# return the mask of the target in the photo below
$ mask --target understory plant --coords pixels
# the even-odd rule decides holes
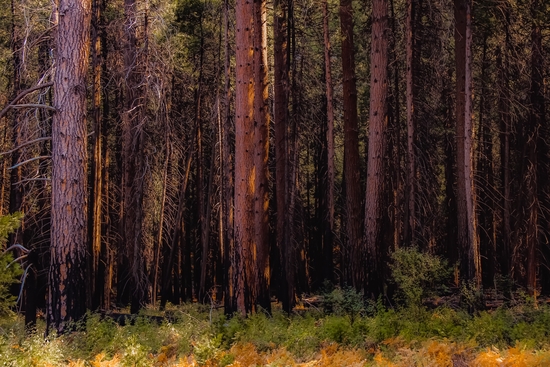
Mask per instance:
[[[415,247],[408,248],[399,248],[391,254],[392,261],[390,265],[393,279],[406,306],[410,308],[419,308],[425,298],[437,295],[444,293],[447,289],[446,285],[449,280],[452,270],[448,265],[446,260],[426,252],[422,252]]]
[[[19,228],[23,214],[19,212],[13,214],[0,217],[0,300],[0,315],[6,315],[12,308],[15,304],[16,298],[10,291],[10,287],[14,284],[19,282],[19,278],[23,272],[18,262],[14,261],[13,255],[10,251],[6,251],[5,247],[8,235]]]

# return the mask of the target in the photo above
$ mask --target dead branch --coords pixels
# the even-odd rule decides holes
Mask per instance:
[[[0,156],[10,154],[24,147],[35,143],[44,141],[49,140],[51,140],[51,137],[41,137],[43,138],[38,138],[24,143],[8,151],[4,152],[0,152]]]
[[[13,166],[8,168],[8,170],[11,170],[16,168],[20,166],[33,161],[43,159],[47,159],[52,157],[49,155],[45,156],[43,156],[35,157],[19,163]]]
[[[11,107],[16,109],[25,108],[40,108],[52,111],[56,111],[56,108],[53,107],[48,105],[40,104],[19,104],[15,105],[12,105]]]
[[[0,113],[0,119],[5,116],[10,109],[13,108],[16,103],[28,94],[37,90],[53,86],[55,84],[52,82],[47,82],[49,83],[40,84],[36,86],[30,88],[23,91],[10,102]]]

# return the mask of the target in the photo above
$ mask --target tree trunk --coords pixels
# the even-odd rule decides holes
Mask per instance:
[[[289,9],[288,0],[281,0],[274,3],[275,12],[274,25],[274,120],[276,167],[276,186],[277,224],[276,223],[277,243],[279,248],[281,277],[282,281],[279,297],[282,303],[284,311],[290,312],[294,304],[295,274],[293,270],[294,254],[290,233],[289,198],[290,194],[288,189],[289,151],[288,135],[289,123],[289,59],[288,36],[288,26],[287,17]]]
[[[527,145],[527,171],[525,176],[526,184],[526,198],[525,203],[526,217],[525,243],[527,252],[527,288],[530,295],[537,297],[537,275],[539,263],[538,259],[540,250],[538,233],[539,223],[539,203],[538,188],[539,180],[537,176],[539,170],[537,152],[540,133],[545,116],[545,102],[543,92],[543,68],[541,20],[542,8],[538,0],[532,0],[531,8],[532,18],[531,43],[531,82],[530,99],[531,105],[526,139]]]
[[[131,312],[136,313],[145,306],[147,293],[147,277],[145,273],[144,245],[142,228],[143,214],[143,192],[144,188],[143,153],[144,138],[143,133],[143,107],[144,101],[143,88],[141,84],[141,55],[138,51],[138,43],[137,30],[139,21],[137,15],[137,0],[125,0],[124,4],[125,18],[125,36],[124,63],[126,78],[126,85],[124,97],[124,111],[122,116],[123,164],[123,174],[122,239],[123,249],[129,267],[128,282],[131,300]]]
[[[88,238],[90,258],[88,265],[90,278],[88,282],[90,289],[87,293],[88,300],[87,301],[89,309],[97,309],[100,305],[100,300],[103,295],[103,287],[104,283],[103,274],[99,274],[101,251],[101,223],[103,179],[102,174],[103,159],[102,140],[101,87],[102,69],[100,60],[101,54],[100,21],[101,15],[101,0],[92,0],[91,28],[91,46],[92,94],[91,113],[93,124],[91,171],[91,185],[89,205]]]
[[[269,292],[270,285],[269,246],[269,189],[268,172],[269,132],[270,117],[269,109],[268,72],[267,39],[267,12],[265,0],[256,0],[254,12],[255,21],[254,43],[255,47],[259,52],[254,52],[254,74],[255,78],[254,85],[254,139],[255,151],[254,155],[255,179],[255,197],[254,201],[255,209],[255,238],[257,258],[258,305],[268,312],[271,312],[271,302]]]
[[[496,256],[496,219],[494,215],[495,206],[493,198],[495,197],[493,191],[494,186],[493,169],[493,149],[491,127],[491,119],[485,117],[491,113],[486,98],[490,96],[490,91],[486,88],[488,78],[487,71],[489,66],[487,37],[485,34],[483,41],[482,60],[480,82],[479,113],[478,111],[479,121],[478,129],[479,133],[477,157],[478,166],[477,170],[479,177],[481,177],[480,183],[477,187],[477,196],[481,204],[479,210],[479,215],[478,219],[481,229],[479,232],[479,243],[482,262],[483,274],[483,285],[487,288],[493,286],[496,272],[495,262]]]
[[[347,242],[344,257],[344,263],[348,264],[343,268],[345,282],[359,290],[363,283],[363,274],[362,227],[361,212],[362,198],[360,186],[360,159],[359,155],[357,99],[353,34],[353,15],[352,0],[340,0],[340,18],[342,37],[342,57],[343,91],[344,127],[344,171],[345,193],[346,223]]]
[[[465,280],[473,281],[476,287],[481,286],[481,268],[475,208],[475,195],[473,175],[473,166],[472,143],[473,136],[472,125],[472,90],[471,86],[472,76],[471,66],[472,58],[471,9],[470,0],[455,0],[455,40],[456,84],[456,114],[457,122],[456,126],[457,148],[457,197],[458,243],[461,253],[461,277]]]
[[[404,240],[407,245],[416,245],[416,240],[416,160],[415,147],[416,141],[415,122],[415,112],[414,108],[416,92],[415,89],[415,54],[415,41],[414,24],[417,0],[407,0],[406,37],[406,107],[407,129],[407,163],[406,194],[405,205],[406,205],[404,225]]]
[[[267,101],[266,77],[267,67],[264,56],[266,39],[264,34],[265,24],[261,25],[264,18],[265,5],[263,0],[253,2],[238,0],[236,7],[236,66],[235,181],[235,254],[233,259],[235,299],[238,312],[244,315],[255,311],[258,304],[265,306],[265,295],[268,290],[269,267],[265,256],[268,252],[266,212],[267,212],[266,180],[267,170],[267,130],[268,126],[266,101]]]
[[[511,270],[511,238],[512,234],[511,221],[511,180],[510,173],[510,145],[511,131],[509,77],[509,64],[508,59],[510,39],[508,29],[508,21],[505,25],[505,39],[504,50],[497,48],[498,88],[498,103],[500,126],[500,172],[502,185],[501,194],[502,221],[500,230],[501,234],[500,242],[503,244],[499,252],[500,272],[505,277],[510,276]],[[509,21],[509,11],[505,7],[505,19]]]
[[[388,5],[387,0],[374,0],[373,5],[373,15],[371,57],[371,74],[370,85],[371,91],[369,125],[368,161],[367,174],[367,184],[365,208],[365,244],[367,252],[367,270],[368,274],[366,288],[368,294],[375,298],[381,294],[383,280],[380,275],[382,271],[381,260],[384,255],[381,241],[382,237],[381,229],[383,213],[382,201],[384,188],[384,177],[383,164],[385,148],[385,136],[388,119],[387,111],[388,79],[387,67],[388,63],[389,33],[388,22]]]
[[[56,46],[56,64],[54,102],[56,112],[53,117],[52,132],[52,205],[51,254],[47,316],[47,329],[54,328],[60,333],[66,332],[68,323],[79,319],[86,313],[86,287],[87,239],[86,235],[87,221],[86,201],[87,193],[86,107],[86,76],[88,69],[91,4],[89,0],[60,0],[55,11],[57,21]]]
[[[325,71],[327,124],[326,133],[327,155],[327,173],[325,195],[326,208],[325,227],[325,232],[322,251],[323,253],[323,267],[324,271],[323,278],[329,281],[333,281],[333,241],[335,221],[335,201],[334,197],[335,189],[335,154],[334,131],[334,114],[332,76],[330,56],[331,50],[328,5],[327,0],[323,0],[323,21],[324,51]]]
[[[228,0],[224,0],[224,42],[225,54],[224,67],[225,71],[224,100],[224,106],[222,136],[222,175],[224,184],[221,192],[223,196],[221,201],[223,229],[223,245],[222,249],[223,265],[226,270],[224,281],[224,310],[227,316],[238,310],[236,308],[233,283],[234,275],[234,269],[230,266],[234,262],[233,257],[235,253],[234,248],[234,225],[233,221],[234,217],[234,210],[233,203],[234,193],[233,146],[231,111],[231,87],[230,83],[231,67],[230,60],[229,21],[229,7]]]

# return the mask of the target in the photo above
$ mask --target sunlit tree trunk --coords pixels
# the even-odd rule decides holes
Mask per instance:
[[[267,209],[265,179],[267,168],[267,160],[264,155],[268,146],[266,131],[268,125],[266,106],[265,74],[267,66],[263,55],[265,44],[263,32],[265,25],[260,26],[262,14],[265,10],[265,4],[261,1],[238,0],[236,6],[236,76],[235,167],[235,251],[233,269],[234,285],[237,310],[243,315],[255,311],[259,303],[263,305],[262,298],[266,293],[268,265],[265,258],[267,242],[261,242],[267,239],[267,223],[264,219],[264,213]],[[258,205],[264,205],[261,209]]]
[[[245,315],[252,310],[256,300],[254,277],[255,264],[253,263],[254,243],[254,175],[254,107],[254,46],[254,3],[246,0],[237,0],[236,7],[236,59],[235,142],[235,253],[232,266],[234,273],[234,295],[238,312]]]
[[[255,150],[254,154],[255,180],[255,197],[254,201],[255,209],[255,238],[257,257],[258,297],[258,305],[269,312],[271,311],[271,302],[269,292],[270,283],[269,248],[269,218],[268,214],[269,202],[268,160],[269,146],[269,129],[270,117],[269,110],[267,38],[267,12],[265,0],[256,0],[254,12],[255,24],[254,40],[255,48],[259,51],[254,53],[254,140]]]
[[[100,300],[103,295],[103,289],[104,283],[103,274],[100,274],[101,238],[101,226],[103,179],[102,175],[103,171],[102,127],[101,98],[101,91],[102,67],[100,62],[101,52],[100,23],[101,13],[101,0],[92,0],[91,29],[91,67],[92,71],[91,112],[93,126],[91,167],[91,185],[89,205],[88,235],[90,258],[88,264],[90,277],[89,282],[90,289],[87,293],[89,298],[88,306],[93,309],[100,307]]]
[[[47,316],[47,326],[61,333],[67,331],[67,324],[82,317],[86,311],[86,286],[87,238],[86,234],[87,224],[87,193],[86,104],[86,75],[88,70],[90,46],[89,42],[90,28],[91,4],[89,0],[60,0],[56,5],[54,13],[57,24],[55,41],[55,54],[56,64],[54,100],[55,112],[52,125],[52,203],[51,254]]]

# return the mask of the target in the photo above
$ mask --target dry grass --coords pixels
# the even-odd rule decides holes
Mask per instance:
[[[150,365],[154,367],[249,367],[253,366],[284,367],[358,367],[366,366],[379,367],[409,367],[413,366],[426,367],[539,367],[550,366],[550,350],[534,350],[518,346],[503,350],[493,347],[480,350],[471,344],[461,344],[446,340],[430,340],[419,343],[407,343],[399,338],[393,338],[385,341],[378,350],[364,350],[353,348],[345,348],[333,343],[327,344],[317,353],[308,360],[301,360],[297,358],[284,348],[278,348],[266,351],[259,351],[252,343],[237,343],[227,351],[222,351],[212,358],[200,365],[192,355],[178,358],[164,351],[155,356],[150,355]],[[125,365],[118,354],[109,360],[105,359],[105,354],[99,354],[91,361],[70,361],[67,366],[72,367],[124,367]]]

